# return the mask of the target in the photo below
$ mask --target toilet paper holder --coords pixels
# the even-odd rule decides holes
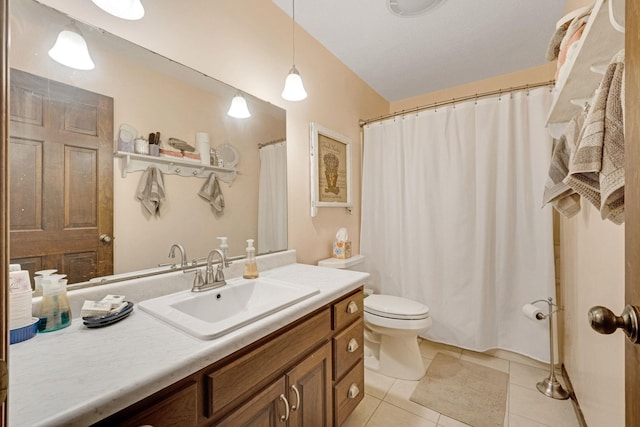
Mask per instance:
[[[553,302],[553,297],[549,297],[546,299],[541,299],[531,302],[532,305],[541,302],[546,302],[548,305],[548,310],[547,314],[541,313],[536,313],[536,319],[540,320],[547,319],[549,320],[549,335],[550,349],[549,376],[543,380],[537,383],[537,389],[546,396],[556,399],[564,400],[569,398],[569,394],[562,386],[556,378],[554,369],[555,365],[554,356],[555,356],[553,330],[553,314],[560,310],[558,306]]]

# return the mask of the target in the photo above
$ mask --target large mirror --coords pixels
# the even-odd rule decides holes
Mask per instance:
[[[64,14],[31,0],[11,0],[9,63],[11,83],[10,122],[10,259],[32,273],[51,268],[68,275],[70,284],[102,276],[147,269],[173,261],[167,257],[172,243],[184,246],[189,261],[206,256],[212,248],[218,247],[220,235],[228,237],[230,257],[244,254],[247,239],[255,239],[259,254],[286,249],[286,111],[102,30],[74,20]],[[62,30],[70,30],[83,35],[96,68],[78,71],[55,61],[48,54]],[[196,146],[196,133],[207,133],[211,148],[218,149],[229,159],[221,170],[202,167],[197,159],[175,157],[168,143],[170,137]],[[162,156],[145,158],[136,171],[122,170],[132,158],[118,152],[118,139],[135,133],[144,137],[160,132]],[[147,166],[155,166],[162,171],[164,195],[156,213],[151,213],[137,197],[146,185],[158,185],[145,171]],[[205,188],[211,173],[218,173],[218,185],[224,201],[223,211],[199,194],[203,189],[213,195],[212,187]],[[239,119],[227,115],[233,96],[242,93],[252,117]]]

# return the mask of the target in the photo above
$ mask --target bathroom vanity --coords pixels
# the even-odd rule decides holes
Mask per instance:
[[[340,425],[364,396],[362,285],[368,276],[364,273],[336,270],[293,263],[265,270],[258,257],[261,276],[318,288],[319,293],[305,300],[213,340],[200,340],[140,310],[135,310],[129,318],[106,328],[88,330],[77,317],[70,327],[11,346],[9,401],[9,420],[11,426],[64,425],[181,425],[190,426],[221,425],[236,426],[259,420],[269,425]],[[138,290],[124,291],[133,284],[119,284],[118,291],[132,300],[144,294],[144,299],[161,295],[152,291],[154,284],[137,283]],[[115,293],[108,285],[94,288],[87,292]],[[188,282],[189,275],[177,272],[174,280]]]

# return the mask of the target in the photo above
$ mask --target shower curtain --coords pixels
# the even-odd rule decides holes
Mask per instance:
[[[418,300],[429,307],[433,325],[423,336],[428,339],[473,350],[504,349],[524,354],[542,361],[549,361],[548,322],[528,320],[522,313],[522,305],[537,299],[555,296],[552,215],[549,207],[542,208],[542,196],[553,142],[544,126],[552,95],[547,87],[536,90],[517,92],[404,116],[368,125],[364,128],[361,250],[371,276],[370,285],[379,292]]]
[[[258,206],[258,253],[264,253],[286,249],[287,245],[287,197],[286,154],[286,142],[263,146],[260,150],[260,164]]]

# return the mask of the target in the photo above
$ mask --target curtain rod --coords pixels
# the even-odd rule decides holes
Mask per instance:
[[[258,144],[258,148],[263,148],[263,147],[279,143],[284,142],[287,140],[283,138],[281,139],[280,139],[269,141],[265,143],[260,143]]]
[[[452,98],[446,101],[436,102],[429,104],[415,107],[397,112],[391,113],[374,118],[359,121],[359,125],[360,127],[394,117],[422,111],[429,109],[434,109],[443,106],[450,105],[470,100],[478,99],[491,96],[499,95],[516,91],[525,90],[547,86],[552,86],[555,84],[555,80],[550,80],[548,81],[529,84],[513,87],[506,89],[500,89],[457,98]]]

